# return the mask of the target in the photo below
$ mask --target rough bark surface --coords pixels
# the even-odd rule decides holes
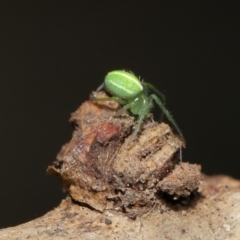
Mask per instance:
[[[0,230],[0,239],[240,239],[240,191],[240,182],[224,176],[208,177],[201,174],[199,165],[179,161],[180,153],[184,143],[179,137],[173,134],[169,126],[163,123],[156,123],[150,118],[146,120],[138,137],[134,139],[131,134],[135,125],[134,118],[126,113],[118,114],[119,105],[115,102],[99,102],[87,101],[72,115],[70,121],[74,127],[74,131],[71,141],[63,146],[52,166],[48,166],[47,173],[58,175],[64,189],[69,191],[69,197],[63,201],[58,207],[39,218],[24,224],[14,227]],[[106,97],[104,92],[93,92],[92,99]]]

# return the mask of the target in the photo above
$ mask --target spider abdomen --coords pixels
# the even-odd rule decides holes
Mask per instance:
[[[114,96],[118,97],[122,99],[127,100],[131,99],[135,97],[141,92],[143,91],[143,87],[141,83],[137,77],[131,73],[120,70],[116,70],[108,73],[105,78],[104,82],[104,86],[107,92],[108,92]]]

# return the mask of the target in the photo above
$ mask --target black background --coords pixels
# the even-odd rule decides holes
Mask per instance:
[[[46,169],[54,160],[62,145],[70,140],[72,130],[68,123],[69,116],[102,82],[107,72],[116,69],[126,69],[132,71],[154,85],[167,96],[167,107],[172,113],[185,136],[188,148],[184,151],[184,161],[201,164],[205,174],[227,174],[240,179],[239,138],[239,89],[239,42],[239,33],[240,27],[238,1],[164,1],[92,1],[42,1],[0,1],[0,84],[1,123],[0,180],[0,227],[13,226],[40,216],[58,205],[63,196],[60,184],[55,177],[45,175]]]

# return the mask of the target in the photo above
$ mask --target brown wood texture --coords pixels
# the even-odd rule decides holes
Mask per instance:
[[[18,226],[0,230],[0,239],[164,239],[240,239],[240,182],[229,177],[223,176],[208,177],[201,174],[201,169],[199,165],[180,162],[180,151],[185,145],[184,141],[173,133],[167,124],[154,122],[150,117],[146,120],[138,137],[133,139],[131,134],[135,124],[135,119],[126,112],[119,114],[119,105],[115,102],[95,102],[90,100],[84,103],[71,117],[70,122],[75,128],[70,142],[64,145],[57,156],[57,160],[47,169],[47,173],[57,175],[61,181],[64,189],[69,191],[69,195],[58,207],[39,218]],[[105,97],[103,92],[93,92],[90,99]]]

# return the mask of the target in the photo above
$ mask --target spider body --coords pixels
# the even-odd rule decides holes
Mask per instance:
[[[181,137],[183,137],[180,129],[171,115],[165,106],[165,96],[160,92],[152,85],[146,82],[141,82],[133,73],[120,70],[116,70],[108,73],[105,78],[104,82],[97,90],[104,88],[106,92],[110,93],[113,96],[109,98],[105,98],[95,99],[98,101],[102,101],[113,100],[123,105],[122,109],[120,111],[130,110],[132,114],[136,115],[138,116],[137,125],[133,133],[133,137],[135,138],[139,131],[144,120],[151,111],[154,106],[153,101],[159,106],[163,113],[173,125]]]

